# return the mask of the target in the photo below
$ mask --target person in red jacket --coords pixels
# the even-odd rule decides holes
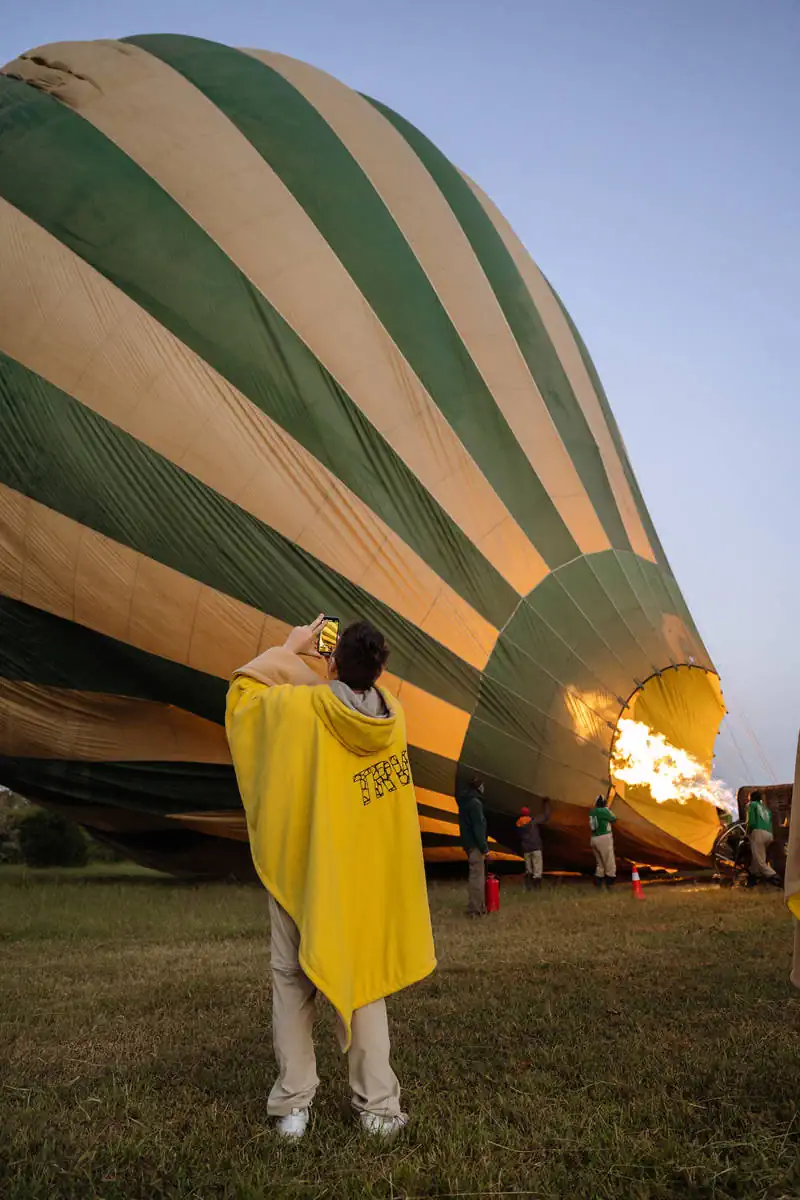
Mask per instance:
[[[521,807],[519,818],[516,823],[525,864],[525,889],[531,891],[541,887],[543,868],[543,847],[540,827],[549,821],[551,814],[550,802],[546,799],[542,811],[533,818],[528,807]]]

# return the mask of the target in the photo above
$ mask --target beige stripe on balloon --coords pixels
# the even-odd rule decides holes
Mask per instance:
[[[453,796],[417,787],[415,790],[417,803],[444,813],[451,813],[457,815],[459,811],[457,801]],[[419,819],[422,832],[435,832],[458,836],[460,831],[458,819],[451,821],[444,818],[436,818],[421,814]],[[496,838],[488,837],[489,843],[496,844]]]
[[[456,814],[458,813],[458,805],[456,800],[453,796],[422,788],[416,786],[415,790],[418,803],[445,812]]]
[[[624,525],[634,552],[656,563],[656,557],[650,544],[599,400],[570,327],[547,281],[503,215],[486,194],[468,176],[463,175],[493,224],[516,265],[559,358],[598,448]]]
[[[145,651],[222,679],[269,647],[283,644],[290,627],[285,623],[155,561],[7,487],[0,484],[0,593]],[[470,714],[389,673],[381,680],[404,707],[409,743],[453,759],[459,758]]]
[[[226,680],[236,668],[270,646],[284,643],[289,626],[139,553],[7,487],[0,484],[0,593],[149,653]]]
[[[463,531],[520,594],[527,594],[548,572],[546,564],[481,473],[316,226],[268,164],[220,110],[178,72],[136,46],[107,42],[63,43],[42,48],[5,68],[55,94],[98,128],[156,180],[210,236],[273,305]],[[60,64],[48,68],[42,60]]]
[[[242,507],[360,587],[369,592],[477,668],[484,666],[498,633],[362,502],[298,443],[115,286],[17,209],[0,199],[0,349],[186,470],[206,485]]]
[[[0,678],[0,755],[85,761],[149,761],[227,764],[231,761],[224,729],[221,725],[172,706],[151,701],[36,684]]]
[[[459,760],[470,719],[470,714],[430,694],[410,682],[401,682],[398,695],[405,713],[407,738],[409,745],[428,750],[454,761]]]
[[[321,114],[358,163],[393,216],[442,303],[499,408],[583,554],[609,549],[607,536],[508,325],[506,318],[463,230],[442,193],[408,142],[367,100],[325,72],[281,54],[255,50],[244,51],[282,74]]]
[[[455,837],[459,836],[459,828],[458,823],[450,822],[433,818],[425,814],[420,814],[418,819],[421,832],[426,833],[434,833],[443,834],[447,836]]]

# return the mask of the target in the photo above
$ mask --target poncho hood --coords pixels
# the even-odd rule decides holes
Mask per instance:
[[[389,715],[375,718],[364,715],[345,704],[330,687],[315,687],[311,698],[314,711],[330,734],[348,751],[359,756],[375,755],[387,750],[397,737],[397,716],[392,699],[384,690],[380,691]]]

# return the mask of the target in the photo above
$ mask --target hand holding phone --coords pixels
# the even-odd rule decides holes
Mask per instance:
[[[320,633],[329,619],[324,614],[320,613],[317,618],[308,625],[295,627],[290,631],[284,644],[285,648],[298,655],[304,655],[314,657],[320,657],[320,652],[318,647]]]
[[[338,642],[340,622],[338,618],[321,614],[309,625],[293,628],[287,638],[284,646],[295,654],[329,658],[335,649]]]

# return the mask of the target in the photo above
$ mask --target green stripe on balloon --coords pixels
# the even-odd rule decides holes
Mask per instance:
[[[456,769],[457,765],[454,761],[432,751],[409,745],[409,752],[414,783],[417,787],[450,796],[455,795]]]
[[[536,794],[553,798],[573,797],[582,793],[597,794],[598,785],[608,780],[608,759],[611,737],[610,729],[605,746],[587,742],[579,742],[573,737],[571,746],[564,735],[553,741],[542,737],[542,749],[530,744],[526,745],[513,737],[476,717],[472,719],[462,754],[460,769],[461,778],[474,772],[483,777],[490,777],[495,782],[490,786],[487,778],[487,796],[496,804],[496,783],[531,795],[534,791],[531,781],[535,779]]]
[[[669,599],[663,611],[675,613],[682,620],[694,643],[696,664],[716,674],[716,669],[710,657],[681,591],[671,571],[657,567],[643,560],[641,566],[654,591],[662,590]]]
[[[471,712],[477,694],[480,676],[476,670],[388,607],[262,522],[105,419],[0,352],[0,482],[150,558],[293,625],[321,610],[336,613],[345,620],[364,616],[383,629],[392,647],[392,671],[432,694]]]
[[[660,564],[666,570],[670,570],[667,558],[651,518],[635,475],[619,428],[601,381],[588,350],[575,324],[552,284],[546,279],[547,284],[560,308],[573,336],[599,402],[607,425],[619,457],[650,545]]]
[[[52,97],[0,74],[0,194],[109,279],[214,368],[306,448],[361,499],[448,584],[495,627],[502,627],[519,598],[516,592],[466,537],[295,333],[210,238],[145,172],[88,122]],[[237,61],[258,65],[240,54]]]
[[[453,826],[453,832],[452,836],[460,839],[458,828],[458,815],[447,809],[440,808],[427,804],[420,803],[417,807],[420,815],[440,821]]]
[[[0,778],[13,788],[34,796],[39,791],[55,794],[60,804],[70,800],[81,805],[97,803],[163,816],[176,812],[213,812],[242,810],[233,766],[186,762],[93,762],[0,756]]]
[[[428,279],[388,209],[358,163],[320,114],[279,72],[241,52],[202,39],[173,35],[152,35],[125,39],[164,61],[191,82],[225,114],[269,164],[314,222],[498,495],[551,568],[571,559],[580,551],[513,434]]]
[[[117,695],[169,704],[222,725],[224,719],[227,681],[156,655],[6,596],[0,596],[0,677],[45,686]]]
[[[600,676],[601,664],[595,659],[594,664],[581,659],[553,627],[528,605],[522,605],[497,644],[485,672],[480,711],[488,699],[493,685],[497,685],[526,700],[537,712],[548,714],[559,724],[576,732],[583,727],[590,728],[616,718],[620,708],[620,700],[629,694],[630,688],[620,693]],[[530,730],[524,729],[521,736],[530,740]],[[555,600],[563,607],[565,600],[563,594]],[[598,639],[598,651],[608,653]]]
[[[600,622],[604,624],[602,639],[626,669],[626,681],[616,684],[618,692],[625,696],[625,687],[648,677],[666,654],[666,647],[655,646],[653,629],[637,600],[616,556],[619,552],[609,551],[588,558],[559,576],[560,585],[581,612],[590,628],[600,631]]]
[[[465,857],[462,849],[460,835],[455,830],[452,835],[448,835],[423,831],[421,835],[423,850],[438,848],[442,848],[453,849],[462,851],[461,858]]]
[[[643,560],[633,553],[616,552],[615,557],[630,588],[638,607],[641,624],[641,642],[651,647],[654,664],[664,664],[675,661],[674,654],[664,636],[663,625],[663,615],[673,609],[671,605],[664,607],[666,592],[662,590],[658,595],[651,584],[651,577],[643,570]]]
[[[513,335],[612,546],[630,550],[630,543],[595,440],[534,303],[509,252],[481,204],[459,172],[428,138],[402,117],[376,100],[365,97],[392,124],[411,146],[437,184],[462,228],[497,298]]]
[[[555,632],[562,644],[569,647],[573,655],[591,671],[593,677],[603,682],[613,695],[624,697],[630,691],[631,673],[612,647],[599,636],[590,619],[559,579],[553,579],[549,586],[538,588],[530,595],[507,627],[509,635],[524,648],[526,642],[521,638],[525,630],[526,613],[530,612],[540,619],[549,630]],[[573,684],[573,680],[564,672],[557,676],[564,685]],[[591,682],[584,677],[578,687],[591,691]],[[521,636],[515,636],[518,629]]]
[[[577,561],[561,571],[558,576],[558,589],[562,589],[580,610],[600,641],[613,650],[615,656],[625,669],[625,679],[617,679],[617,694],[627,696],[637,680],[644,680],[655,670],[649,641],[643,643],[624,616],[618,599],[606,589],[598,576],[596,566],[605,555],[599,554]],[[607,551],[605,557],[613,557],[615,552]]]
[[[7,596],[0,596],[0,678],[44,686],[149,700],[181,709],[219,724],[224,724],[227,681],[143,650]],[[435,753],[411,745],[409,749],[415,783],[425,789],[454,794],[456,763]],[[166,773],[172,770],[171,762],[160,764]],[[197,793],[187,797],[196,809]],[[214,771],[228,769],[212,763]],[[239,807],[238,792],[233,807]],[[198,771],[208,764],[197,764]]]
[[[660,666],[667,665],[671,662],[669,649],[660,634],[656,632],[642,606],[641,601],[633,587],[629,576],[622,564],[623,557],[629,560],[635,556],[611,552],[604,555],[593,556],[590,561],[592,574],[599,582],[602,588],[611,599],[618,612],[642,649],[647,659],[647,664],[642,668],[644,673],[639,676],[639,681],[647,678]]]
[[[492,773],[501,778],[515,779],[518,785],[531,791],[532,769],[540,758],[563,763],[582,753],[595,756],[607,748],[610,738],[610,724],[600,716],[594,716],[590,726],[582,724],[580,730],[569,720],[569,712],[560,695],[565,689],[551,682],[551,710],[539,707],[538,700],[529,700],[508,691],[507,680],[492,664],[492,675],[484,675],[479,704],[469,726],[462,761],[489,771],[488,763],[469,758],[477,730],[483,728],[487,742],[500,750],[497,759],[493,760]]]

